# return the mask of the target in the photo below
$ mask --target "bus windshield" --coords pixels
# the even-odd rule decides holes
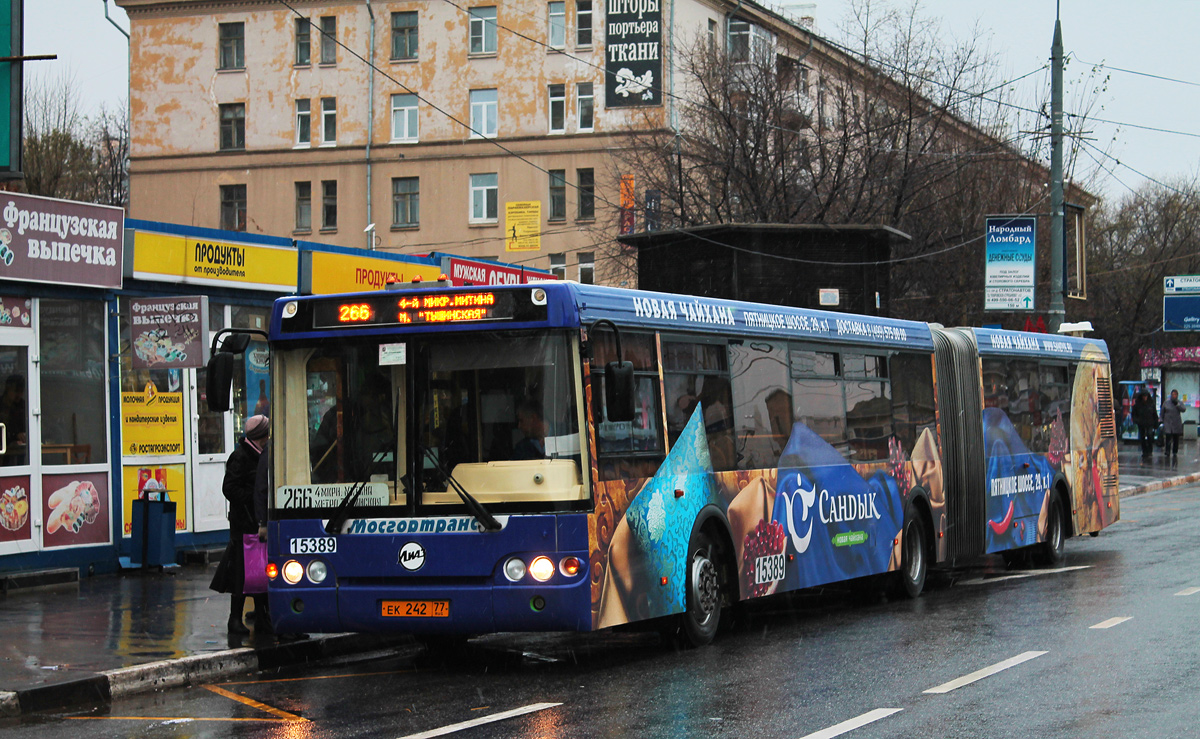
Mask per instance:
[[[356,502],[358,506],[406,506],[414,495],[420,505],[460,505],[461,499],[452,486],[451,477],[482,502],[502,503],[580,499],[584,496],[580,437],[581,411],[578,351],[573,351],[569,333],[541,331],[421,336],[387,336],[361,340],[323,341],[314,346],[277,350],[275,360],[289,429],[304,428],[303,438],[292,431],[277,448],[275,507],[280,508],[336,507],[341,495],[357,482],[369,483]]]

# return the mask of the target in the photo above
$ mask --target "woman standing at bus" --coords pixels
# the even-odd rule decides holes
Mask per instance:
[[[1178,390],[1172,390],[1169,397],[1164,400],[1161,413],[1164,435],[1164,462],[1169,461],[1173,466],[1177,466],[1177,460],[1179,441],[1183,431],[1182,413],[1186,408],[1179,398]]]
[[[222,492],[229,502],[229,542],[210,586],[214,591],[231,594],[231,607],[227,630],[232,635],[244,635],[250,632],[242,620],[246,597],[244,590],[245,576],[243,534],[259,534],[259,526],[254,507],[254,495],[258,464],[269,434],[269,419],[263,415],[255,415],[246,420],[245,434],[227,460]],[[256,613],[267,614],[265,593],[254,595]]]

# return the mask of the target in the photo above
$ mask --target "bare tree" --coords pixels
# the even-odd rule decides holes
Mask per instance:
[[[94,118],[90,118],[83,114],[76,81],[66,74],[55,76],[31,76],[26,84],[24,106],[24,147],[22,167],[25,189],[32,194],[95,203],[123,206],[128,204],[128,186],[125,171],[129,150],[129,134],[128,119],[124,103],[118,104],[116,114],[102,107]]]

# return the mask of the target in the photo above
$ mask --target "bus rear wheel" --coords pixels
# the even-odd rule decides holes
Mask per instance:
[[[1065,556],[1065,521],[1061,501],[1058,497],[1052,497],[1048,505],[1046,531],[1046,539],[1037,546],[1036,557],[1040,564],[1048,566],[1060,565],[1063,561]]]
[[[699,530],[693,533],[689,544],[687,564],[686,608],[682,616],[682,636],[687,646],[698,647],[712,643],[720,624],[721,608],[721,566],[714,541],[706,532]]]
[[[911,505],[906,512],[901,545],[901,560],[900,567],[893,582],[893,591],[895,595],[911,599],[918,597],[923,590],[928,570],[928,535],[923,518]]]

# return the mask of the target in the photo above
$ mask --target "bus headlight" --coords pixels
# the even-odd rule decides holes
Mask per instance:
[[[282,312],[284,318],[290,318],[295,316],[298,311],[298,303],[295,301],[290,301],[284,305]]]
[[[320,584],[325,580],[328,574],[328,567],[322,560],[314,559],[308,565],[306,569],[306,573],[309,580],[315,584]]]
[[[513,582],[518,582],[523,579],[526,573],[526,564],[519,558],[513,557],[506,561],[503,568],[506,578]]]
[[[529,565],[529,574],[536,580],[540,582],[546,582],[552,577],[556,569],[554,564],[549,557],[543,555],[535,558]]]
[[[283,578],[288,584],[296,585],[300,582],[304,574],[304,568],[302,564],[295,560],[288,560],[284,565],[282,570]]]

